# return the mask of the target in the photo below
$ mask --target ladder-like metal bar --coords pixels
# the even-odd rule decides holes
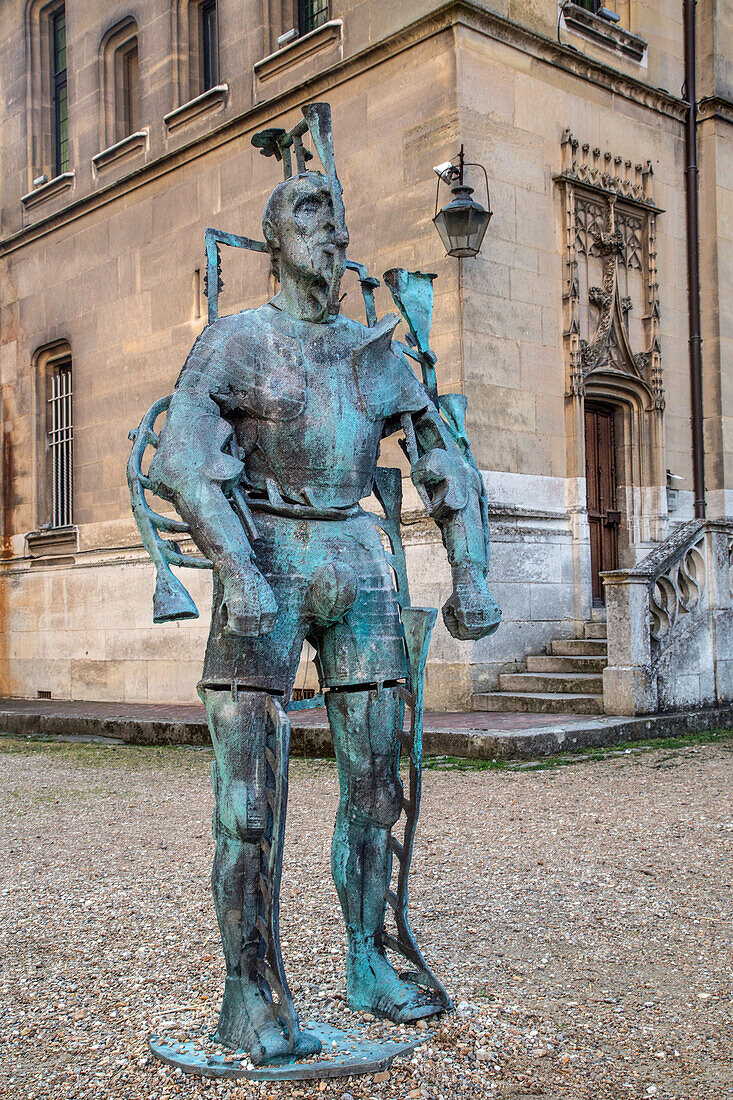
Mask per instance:
[[[382,936],[383,946],[402,955],[415,969],[409,976],[415,983],[434,992],[445,1008],[450,1010],[452,1003],[448,993],[429,967],[414,937],[408,919],[408,883],[420,807],[422,787],[422,749],[424,674],[430,638],[437,614],[437,609],[406,607],[401,611],[410,676],[410,687],[398,689],[401,701],[409,706],[411,721],[406,747],[409,763],[408,795],[403,801],[405,821],[403,842],[391,835],[390,847],[397,864],[397,889],[387,888],[386,901],[395,916],[396,934],[385,931]]]
[[[298,1019],[287,980],[281,953],[279,923],[279,904],[288,792],[288,773],[290,742],[290,724],[287,714],[278,700],[266,695],[266,710],[268,721],[266,751],[266,798],[268,805],[267,826],[260,845],[261,867],[259,890],[257,928],[262,939],[257,971],[272,992],[272,1013],[286,1029],[290,1050],[295,1048],[300,1032]]]

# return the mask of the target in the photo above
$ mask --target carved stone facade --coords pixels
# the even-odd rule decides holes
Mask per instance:
[[[639,380],[649,389],[654,409],[665,410],[659,331],[660,312],[656,244],[656,218],[661,212],[652,199],[652,163],[638,164],[579,142],[568,129],[562,139],[563,173],[557,179],[562,191],[566,222],[566,286],[564,296],[567,314],[565,337],[569,371],[569,395],[584,396],[588,374],[610,372]],[[628,317],[633,309],[640,311],[645,346],[637,352],[632,351]],[[581,330],[581,304],[594,306],[597,316],[584,337]],[[600,274],[600,286],[590,284],[593,274]]]

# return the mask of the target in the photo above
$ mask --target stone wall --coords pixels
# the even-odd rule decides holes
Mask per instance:
[[[0,265],[0,384],[2,388],[3,471],[0,594],[0,693],[33,696],[40,691],[73,698],[189,701],[194,698],[207,626],[207,579],[188,573],[201,613],[200,621],[155,628],[151,620],[152,573],[130,518],[125,472],[129,432],[155,398],[169,391],[205,318],[203,236],[206,226],[259,237],[261,211],[278,169],[250,147],[251,134],[269,124],[292,125],[306,100],[324,98],[332,103],[336,149],[351,236],[350,254],[377,275],[395,265],[437,272],[434,337],[441,391],[463,390],[469,398],[468,426],[491,503],[493,551],[490,585],[505,614],[498,634],[473,646],[452,641],[439,620],[428,665],[428,706],[469,707],[472,691],[494,688],[498,676],[554,637],[576,633],[590,612],[588,529],[585,513],[585,471],[576,420],[569,410],[564,310],[566,227],[558,183],[563,132],[569,127],[580,141],[653,166],[661,311],[660,334],[666,403],[662,466],[683,477],[681,518],[685,518],[691,484],[684,235],[684,196],[679,5],[626,5],[625,24],[650,44],[644,62],[631,61],[568,30],[560,35],[574,50],[557,46],[555,2],[472,4],[333,4],[331,22],[309,54],[302,43],[270,56],[293,11],[272,2],[259,23],[232,0],[221,0],[221,74],[227,93],[178,125],[164,120],[181,105],[183,78],[170,5],[157,0],[136,13],[141,43],[141,118],[146,142],[100,170],[91,160],[100,152],[99,43],[105,30],[129,13],[123,5],[68,1],[73,184],[64,192],[23,204],[39,167],[29,129],[25,49],[36,7],[15,1],[0,7],[0,81],[4,94]],[[70,345],[74,376],[74,531],[66,543],[26,535],[46,522],[44,409],[37,353],[62,340]],[[445,255],[431,223],[436,182],[431,166],[454,156],[461,145],[488,169],[494,214],[481,255],[459,266]],[[719,309],[710,341],[713,368],[706,393],[712,485],[719,512],[733,492],[728,458],[733,395],[722,366],[728,334]],[[718,241],[704,269],[712,301],[725,282],[730,239],[723,174],[730,152],[728,122],[717,117],[703,136],[704,171],[716,181],[705,206],[707,239]],[[416,514],[417,500],[407,482],[405,534],[415,602],[441,606],[450,579],[438,535]],[[625,565],[633,565],[667,529],[665,485],[622,485],[628,504]],[[270,292],[267,258],[225,251],[222,313],[260,304]],[[347,285],[346,313],[364,316],[356,282]],[[394,439],[383,447],[386,464],[402,462]],[[380,314],[393,307],[383,287],[376,294]]]

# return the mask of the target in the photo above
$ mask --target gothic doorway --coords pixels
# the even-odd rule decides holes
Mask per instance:
[[[585,404],[585,438],[587,506],[590,535],[592,585],[593,606],[601,606],[605,603],[601,572],[618,569],[618,539],[621,516],[617,502],[616,444],[615,435],[615,413],[612,407],[600,405]]]

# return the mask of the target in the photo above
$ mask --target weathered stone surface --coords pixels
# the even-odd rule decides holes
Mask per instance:
[[[29,153],[27,135],[40,132],[26,64],[32,55],[19,3],[5,4],[0,13],[3,173],[0,381],[3,388],[4,465],[2,594],[0,598],[0,691],[13,695],[48,691],[69,698],[73,660],[105,663],[127,699],[195,700],[196,662],[182,657],[173,668],[143,670],[132,652],[110,656],[95,617],[103,590],[108,632],[130,622],[145,631],[151,574],[139,564],[139,541],[126,518],[125,431],[158,394],[172,388],[183,357],[204,323],[202,232],[212,222],[234,232],[255,233],[270,181],[267,165],[247,139],[261,125],[290,121],[290,106],[331,84],[345,190],[362,196],[348,208],[353,254],[379,274],[398,261],[440,274],[435,336],[441,389],[464,387],[478,419],[468,421],[491,500],[506,510],[553,511],[567,542],[556,552],[538,529],[497,531],[492,576],[507,587],[506,631],[496,637],[495,662],[478,646],[455,651],[439,624],[431,657],[434,706],[468,705],[470,687],[494,688],[499,673],[561,633],[576,633],[589,614],[589,540],[585,516],[585,472],[576,428],[566,419],[563,296],[566,282],[563,210],[554,177],[561,171],[559,136],[569,126],[581,142],[654,167],[655,197],[666,212],[657,218],[657,256],[665,391],[663,466],[683,477],[680,510],[667,518],[663,483],[644,492],[630,472],[627,566],[650,549],[650,527],[692,515],[682,155],[682,104],[672,93],[682,85],[681,10],[641,5],[632,29],[650,44],[643,66],[564,28],[560,37],[575,50],[557,53],[557,10],[548,1],[450,9],[429,0],[403,5],[341,4],[342,34],[308,59],[283,56],[281,72],[254,86],[254,65],[273,53],[293,13],[275,4],[272,17],[222,22],[219,61],[228,90],[225,107],[169,131],[162,119],[192,98],[185,40],[153,6],[137,12],[141,47],[141,122],[149,131],[147,148],[96,175],[91,160],[107,142],[100,133],[99,48],[110,14],[98,0],[76,12],[69,39],[74,187],[25,211],[19,200],[49,163]],[[733,171],[725,110],[728,32],[717,10],[698,14],[704,30],[700,75],[701,232],[709,514],[733,514],[729,309],[723,307],[733,293],[733,248],[727,217]],[[49,519],[41,490],[45,435],[34,357],[36,350],[68,338],[74,362],[75,510],[80,553],[73,563],[31,564],[24,535]],[[468,156],[488,167],[494,215],[481,255],[463,264],[463,348],[460,337],[457,264],[444,256],[430,221],[436,185],[431,166],[453,156],[463,140]],[[260,305],[268,296],[269,261],[253,255],[225,270],[224,312]],[[555,622],[534,621],[513,585],[562,584],[570,595]],[[434,581],[434,546],[408,546],[409,567],[435,603],[448,594]],[[361,304],[351,284],[344,309],[361,319]],[[204,627],[185,627],[193,648],[201,645]],[[64,588],[72,572],[81,578],[72,600]],[[99,690],[91,663],[86,695]],[[22,656],[11,645],[20,619]],[[503,418],[488,402],[498,393]],[[196,594],[203,615],[208,596]],[[552,576],[536,572],[547,561]],[[73,683],[84,684],[81,665]]]

